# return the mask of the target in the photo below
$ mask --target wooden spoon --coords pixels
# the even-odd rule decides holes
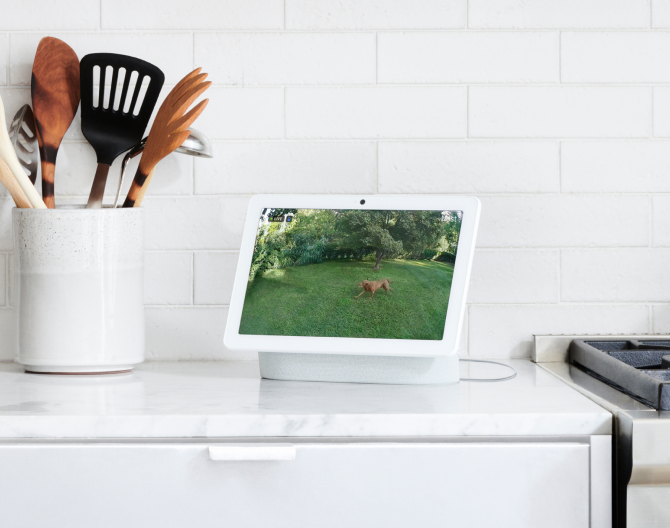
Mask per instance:
[[[32,72],[31,89],[33,111],[35,118],[40,151],[42,174],[42,193],[45,204],[50,208],[55,208],[54,185],[55,164],[59,146],[75,115],[80,101],[80,76],[79,61],[75,52],[65,42],[53,37],[45,37],[40,41],[36,53]]]
[[[0,181],[9,191],[17,207],[22,208],[32,208],[31,204],[8,165],[0,157]]]
[[[207,75],[198,73],[202,69],[198,68],[182,79],[170,92],[160,108],[150,131],[139,166],[123,207],[139,207],[152,177],[157,163],[180,146],[190,134],[188,128],[202,112],[208,103],[208,99],[202,101],[187,113],[184,114],[194,100],[210,86],[211,82],[203,82]]]

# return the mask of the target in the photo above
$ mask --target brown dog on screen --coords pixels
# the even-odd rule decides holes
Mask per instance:
[[[363,288],[363,292],[353,298],[357,299],[367,291],[371,291],[371,298],[373,298],[376,290],[382,288],[386,291],[387,296],[389,291],[392,291],[390,287],[391,280],[387,279],[380,279],[382,280],[373,281],[365,280],[361,283],[358,286]]]

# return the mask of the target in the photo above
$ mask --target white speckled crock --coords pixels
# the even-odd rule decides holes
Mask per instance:
[[[88,209],[81,207],[64,207],[56,209],[13,209],[14,256],[13,281],[16,316],[16,362],[22,364],[26,371],[48,373],[94,373],[127,371],[144,359],[143,263],[144,259],[144,229],[142,208]]]

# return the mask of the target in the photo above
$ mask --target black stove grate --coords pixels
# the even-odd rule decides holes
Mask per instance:
[[[670,410],[670,340],[574,340],[570,348],[570,363],[583,369],[589,374],[641,402],[658,410]]]

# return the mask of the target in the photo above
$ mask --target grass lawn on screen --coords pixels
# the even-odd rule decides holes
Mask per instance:
[[[428,261],[397,260],[384,260],[379,271],[372,271],[374,261],[332,260],[321,263],[270,270],[258,275],[248,287],[241,319],[240,334],[269,335],[374,338],[434,340],[442,338],[453,273],[453,264]],[[357,299],[353,299],[363,290],[357,285],[367,278],[371,281],[390,278],[392,291],[388,295],[382,288],[376,291],[373,299],[368,291]]]

